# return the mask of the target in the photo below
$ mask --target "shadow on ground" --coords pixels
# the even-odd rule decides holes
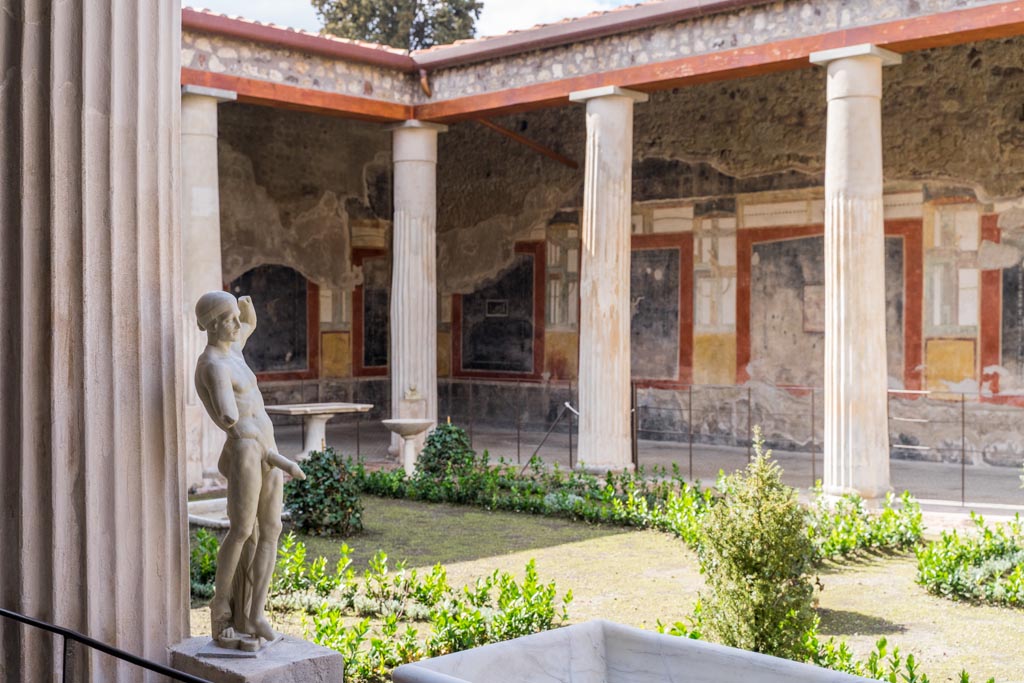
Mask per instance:
[[[851,611],[822,608],[818,608],[816,612],[820,618],[819,633],[827,636],[838,635],[846,636],[851,634],[873,636],[880,636],[901,633],[906,630],[905,626],[879,617]]]
[[[624,528],[589,524],[527,514],[487,511],[477,507],[427,503],[364,496],[363,533],[349,537],[301,537],[307,545],[307,557],[327,556],[330,567],[339,555],[338,549],[343,542],[353,548],[352,559],[354,569],[359,572],[366,568],[369,559],[380,549],[387,553],[391,568],[397,560],[405,560],[409,568],[468,561],[631,532]]]

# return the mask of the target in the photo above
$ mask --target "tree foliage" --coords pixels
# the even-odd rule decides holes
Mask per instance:
[[[720,479],[719,484],[724,499],[711,507],[705,517],[698,552],[709,590],[702,593],[702,628],[714,639],[726,645],[791,659],[801,659],[806,653],[803,637],[813,627],[815,618],[811,606],[814,591],[810,579],[814,550],[806,525],[806,514],[798,502],[795,490],[782,483],[779,468],[764,451],[760,430],[755,430],[755,457],[745,470]]]
[[[417,50],[473,37],[476,21],[483,6],[482,0],[311,0],[323,26],[323,31],[340,37],[367,41],[409,50]]]

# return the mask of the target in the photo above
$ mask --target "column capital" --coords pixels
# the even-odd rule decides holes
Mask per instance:
[[[569,96],[570,102],[578,102],[582,103],[594,99],[606,97],[621,97],[628,98],[638,103],[642,103],[648,101],[649,97],[646,93],[614,86],[604,86],[580,91],[571,92]]]
[[[869,43],[865,43],[810,53],[809,58],[810,63],[825,67],[832,62],[842,59],[873,56],[879,58],[883,66],[899,65],[902,61],[902,55]]]
[[[448,126],[443,124],[432,122],[413,119],[394,124],[388,126],[387,129],[393,131],[413,130],[432,131],[439,133],[447,132]]]
[[[437,162],[437,135],[448,130],[447,126],[440,124],[415,120],[410,120],[387,127],[393,132],[392,157],[393,163],[423,161],[433,163]]]
[[[214,98],[219,102],[233,101],[237,100],[237,93],[233,91],[196,85],[186,84],[181,86],[181,95],[185,95],[202,96]]]

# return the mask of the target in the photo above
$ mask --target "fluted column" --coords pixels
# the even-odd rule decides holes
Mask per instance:
[[[572,93],[570,100],[586,103],[586,153],[581,245],[579,345],[579,459],[587,467],[619,469],[631,467],[630,428],[630,265],[632,144],[634,103],[647,101],[647,95],[615,87],[606,87]]]
[[[198,329],[194,311],[196,301],[205,292],[221,289],[223,285],[220,228],[217,140],[218,121],[217,114],[218,102],[235,100],[235,92],[188,85],[181,88],[181,184],[182,210],[181,214],[183,331],[185,375],[185,440],[186,486],[201,486],[204,482],[204,473],[215,472],[225,437],[208,416],[195,390],[193,369],[196,361],[206,344],[206,334]]]
[[[410,121],[393,128],[394,201],[390,335],[391,400],[393,417],[423,417],[437,421],[437,404],[436,332],[437,326],[436,260],[436,187],[437,135],[446,130],[446,126],[418,121]],[[401,399],[413,386],[425,401],[425,416],[403,414],[408,409]]]
[[[900,63],[900,55],[867,44],[811,54],[811,62],[827,66],[827,128],[825,190],[826,203],[825,234],[825,396],[824,489],[831,494],[856,492],[869,499],[881,497],[889,490],[889,451],[886,396],[887,375],[881,115],[882,65]]]
[[[188,632],[187,535],[181,429],[183,389],[178,201],[180,5],[176,0],[125,2],[110,0],[0,0],[0,398],[0,445],[0,605],[71,628],[149,659],[166,662],[166,648]],[[0,619],[0,681],[60,681],[60,639]],[[76,680],[146,680],[140,670],[96,654],[76,660]]]

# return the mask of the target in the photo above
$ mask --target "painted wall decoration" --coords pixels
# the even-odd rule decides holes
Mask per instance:
[[[520,253],[509,268],[479,289],[462,297],[461,320],[462,370],[471,371],[528,373],[534,372],[534,255]]]
[[[244,355],[255,372],[288,372],[306,370],[309,364],[308,341],[307,299],[309,284],[304,276],[291,268],[279,265],[264,265],[249,270],[230,284],[230,291],[237,296],[248,295],[252,297],[258,318],[258,332],[251,337],[245,346]]]
[[[1024,381],[1024,263],[1019,263],[1001,270],[1002,294],[1001,359],[1000,363],[1015,381],[1001,383],[1010,386],[1020,387]],[[1016,234],[1004,231],[1002,235],[1002,242],[1007,245],[1016,247],[1024,253],[1024,235]]]
[[[812,236],[753,244],[751,279],[751,369],[754,379],[780,384],[822,386],[824,361],[824,236]],[[900,237],[886,237],[886,316],[889,377],[903,377],[903,243]]]
[[[678,247],[653,249],[636,249],[632,250],[630,289],[631,313],[631,369],[633,378],[675,380],[679,375],[679,353],[680,251]]]
[[[389,261],[385,258],[368,258],[363,263],[363,356],[362,363],[364,368],[386,367],[388,363],[389,349],[390,289],[390,276]]]

